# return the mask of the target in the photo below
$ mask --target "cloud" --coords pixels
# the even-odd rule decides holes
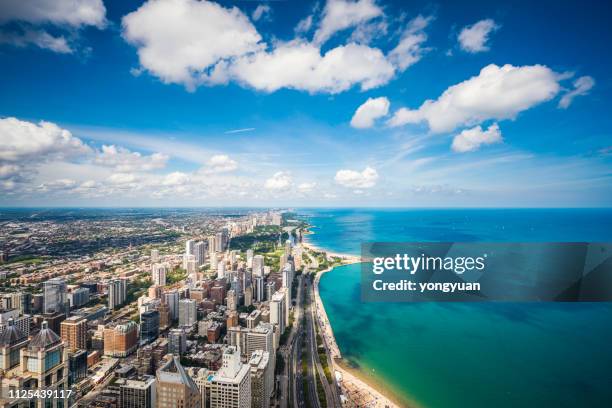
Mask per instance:
[[[162,184],[165,186],[178,186],[183,185],[189,182],[190,178],[186,173],[176,171],[166,175],[163,179]]]
[[[297,34],[304,34],[310,31],[313,21],[313,17],[314,16],[310,15],[299,21],[294,30]]]
[[[484,52],[489,50],[489,46],[487,44],[490,34],[501,27],[491,19],[484,19],[470,26],[464,27],[458,35],[458,39],[461,49],[467,52],[472,53]]]
[[[384,15],[382,9],[376,5],[375,0],[366,0],[350,1],[340,0],[328,0],[323,11],[322,18],[319,27],[314,35],[314,44],[321,44],[328,40],[334,33],[353,27],[372,19]]]
[[[269,20],[271,16],[272,10],[270,6],[266,4],[261,4],[256,7],[252,14],[252,17],[253,21],[258,21],[263,18],[265,20]]]
[[[114,167],[116,171],[122,172],[143,171],[149,171],[164,168],[166,165],[169,157],[161,153],[157,153],[147,156],[137,152],[132,152],[125,148],[112,145],[103,145],[100,152],[96,155],[95,163],[105,166]]]
[[[203,0],[150,0],[123,18],[123,38],[137,48],[140,64],[139,74],[143,69],[167,83],[181,84],[191,92],[199,86],[214,86],[235,82],[258,91],[273,92],[284,88],[307,92],[337,94],[358,85],[364,91],[387,84],[395,76],[396,70],[402,71],[419,60],[426,49],[421,46],[427,38],[423,31],[430,19],[420,16],[409,23],[402,38],[387,58],[381,49],[365,45],[376,34],[387,29],[384,21],[365,27],[372,19],[384,15],[373,0],[346,1],[334,0],[327,3],[313,43],[298,37],[312,27],[313,14],[300,22],[296,28],[297,38],[287,41],[276,40],[267,45],[247,16],[236,7],[226,8],[214,2]],[[322,51],[321,43],[337,31],[354,26],[358,28],[347,43]]]
[[[359,106],[352,118],[350,123],[352,127],[361,129],[365,128],[369,128],[373,126],[376,119],[386,116],[388,114],[390,103],[386,97],[380,97],[376,98],[368,98],[366,102]]]
[[[104,28],[106,24],[105,14],[106,10],[102,0],[4,0],[0,2],[0,24],[12,21],[17,21],[26,22],[34,24],[52,24],[58,26],[70,26],[74,28],[79,28],[83,26],[94,26],[100,28]]]
[[[492,64],[483,68],[478,75],[458,84],[451,86],[436,100],[427,100],[416,110],[402,108],[396,111],[388,123],[391,127],[426,122],[433,133],[449,132],[461,126],[472,126],[490,119],[498,120],[515,118],[519,113],[551,99],[557,95],[560,89],[558,74],[547,67],[542,65],[524,66],[519,67],[510,65],[499,66]]]
[[[361,189],[374,187],[379,177],[376,170],[368,166],[362,172],[344,169],[338,171],[335,176],[336,183],[345,187],[356,188]]]
[[[102,29],[107,25],[105,8],[102,0],[2,0],[0,4],[0,26],[7,25],[6,29],[0,31],[0,44],[8,44],[18,47],[24,47],[32,45],[61,54],[70,54],[75,52],[74,42],[78,39],[78,30],[87,26],[92,26]],[[69,34],[72,41],[68,40],[65,35],[52,35],[48,31],[35,27],[54,25],[57,31],[65,31]]]
[[[36,124],[10,117],[8,118],[0,119],[0,162],[19,162],[33,160],[37,162],[44,161],[52,157],[62,158],[89,153],[91,149],[67,130],[63,129],[51,122],[42,121]]]
[[[18,176],[21,169],[20,167],[14,164],[0,164],[0,180],[12,178]]]
[[[264,186],[266,189],[274,191],[285,191],[289,189],[292,185],[292,179],[291,175],[287,172],[281,172],[276,173],[270,178],[265,181]]]
[[[573,84],[574,88],[563,95],[559,102],[558,107],[562,109],[567,109],[571,104],[574,98],[577,96],[587,95],[592,88],[595,86],[595,81],[592,77],[588,76],[582,76],[574,81]]]
[[[427,39],[427,35],[423,32],[433,18],[419,15],[408,23],[397,46],[389,53],[389,60],[397,66],[400,71],[404,71],[410,66],[414,64],[420,60],[427,49],[421,46]]]
[[[212,156],[210,160],[208,160],[207,164],[207,168],[203,169],[207,173],[219,173],[230,172],[236,170],[238,166],[237,162],[229,157],[228,155],[221,154]]]
[[[134,174],[130,173],[113,173],[108,179],[108,180],[111,184],[120,185],[132,184],[132,183],[136,182],[137,178],[138,177]]]
[[[46,49],[57,53],[66,54],[74,53],[74,49],[69,44],[67,40],[64,36],[59,36],[55,37],[43,30],[25,30],[19,33],[15,32],[0,32],[0,44],[4,43],[19,47],[25,47],[30,45],[34,45],[42,49]]]
[[[316,187],[316,183],[314,182],[305,182],[298,185],[298,190],[303,193],[306,193],[311,191]]]
[[[243,128],[241,129],[237,129],[226,131],[225,130],[224,134],[231,134],[249,132],[255,130],[255,128]]]
[[[236,7],[225,8],[213,2],[192,0],[162,0],[158,1],[148,1],[135,11],[122,18],[123,36],[127,42],[137,47],[140,64],[149,71],[166,83],[175,83],[182,84],[192,91],[207,75],[207,70],[220,61],[258,50],[262,47],[261,37],[246,15]]]
[[[388,82],[394,75],[394,68],[386,59],[383,53],[378,49],[352,43],[334,48],[321,55],[319,48],[312,44],[299,40],[280,44],[271,52],[264,51],[237,59],[229,70],[232,76],[241,82],[258,90],[273,92],[282,88],[289,88],[311,92],[325,92],[334,94],[347,90],[358,83],[363,91],[383,85]]]
[[[501,143],[503,139],[498,124],[494,123],[485,131],[480,125],[470,129],[466,129],[454,137],[452,145],[452,149],[456,152],[469,152],[478,150],[481,145],[485,145],[497,143]]]

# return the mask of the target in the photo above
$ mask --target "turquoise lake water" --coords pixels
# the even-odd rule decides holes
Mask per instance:
[[[360,303],[360,265],[350,265],[337,268],[322,277],[321,294],[340,349],[348,361],[387,384],[395,393],[429,407],[612,407],[612,303]],[[343,210],[301,210],[315,227],[309,238],[315,245],[335,251],[358,254],[361,242],[390,241],[612,241],[612,210]]]

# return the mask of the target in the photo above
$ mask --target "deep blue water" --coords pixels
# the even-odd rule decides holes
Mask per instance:
[[[401,397],[427,407],[612,407],[612,303],[417,303],[361,303],[359,265],[347,265],[324,275],[321,281],[321,294],[343,356],[350,362],[360,367],[366,375],[373,375]],[[315,227],[309,239],[318,246],[339,252],[358,254],[361,242],[392,241],[612,241],[612,210],[591,209],[443,210],[300,210]]]

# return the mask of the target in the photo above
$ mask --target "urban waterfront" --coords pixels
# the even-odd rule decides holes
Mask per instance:
[[[387,386],[404,401],[415,401],[427,407],[448,407],[583,406],[606,407],[612,402],[610,367],[612,363],[612,328],[609,324],[612,313],[612,304],[605,303],[360,303],[360,265],[339,266],[321,278],[320,292],[338,344],[345,359],[368,376]],[[382,241],[488,240],[495,241],[552,241],[609,240],[612,211],[605,210],[342,210],[303,210],[315,227],[308,241],[330,251],[358,253],[361,242]]]

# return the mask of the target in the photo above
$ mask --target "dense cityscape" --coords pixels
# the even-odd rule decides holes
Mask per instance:
[[[185,407],[328,407],[351,403],[341,387],[342,375],[333,369],[332,356],[338,356],[328,337],[320,334],[327,321],[317,315],[312,287],[318,273],[349,260],[322,252],[304,242],[309,225],[289,211],[228,211],[224,213],[200,210],[150,212],[142,211],[26,212],[5,210],[0,219],[1,276],[0,347],[2,407]]]

